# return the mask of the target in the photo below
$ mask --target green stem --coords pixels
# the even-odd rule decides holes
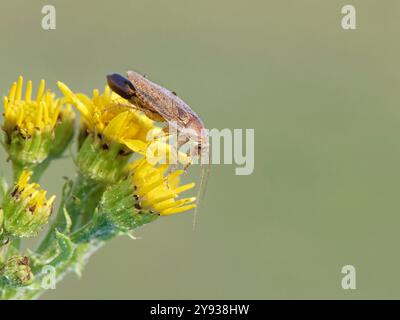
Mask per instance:
[[[11,240],[8,246],[6,253],[6,258],[8,258],[14,255],[18,254],[19,251],[21,246],[21,240],[20,238],[16,238],[16,239]]]
[[[71,235],[71,239],[74,243],[79,244],[91,242],[93,240],[99,240],[103,241],[108,240],[112,238],[117,235],[114,225],[113,227],[105,218],[101,216],[89,222],[84,226],[75,232]]]
[[[31,181],[36,182],[40,181],[40,180],[44,173],[46,171],[50,164],[53,159],[49,157],[44,160],[44,161],[33,168],[33,174],[31,180]]]
[[[13,161],[13,180],[14,182],[17,181],[21,174],[24,169],[30,169],[25,166],[21,165],[22,164],[15,162],[17,161]]]
[[[16,162],[15,160],[13,163],[13,182],[17,181],[21,174],[23,170],[29,170],[33,171],[33,174],[31,180],[33,182],[38,182],[41,178],[45,171],[46,171],[50,164],[53,159],[49,157],[39,164],[21,165],[22,164]]]
[[[74,257],[69,263],[56,267],[57,283],[63,279],[67,274],[75,269],[76,265],[81,264],[89,260],[90,256],[94,254],[105,242],[103,241],[96,241],[89,243],[81,243],[76,247]],[[46,290],[40,287],[35,289],[30,289],[20,290],[18,293],[10,294],[9,299],[20,299],[27,300],[36,299],[40,297]]]
[[[66,227],[66,223],[64,214],[64,210],[66,210],[71,219],[71,231],[77,230],[83,224],[91,217],[100,199],[104,189],[103,186],[92,180],[84,177],[80,174],[78,175],[73,183],[71,191],[66,195],[64,196],[59,208],[56,219],[50,228],[47,234],[41,243],[36,253],[44,253],[51,245],[54,240],[54,233],[56,228],[62,231],[64,231]]]

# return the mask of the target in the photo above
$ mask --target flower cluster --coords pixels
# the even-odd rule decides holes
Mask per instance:
[[[196,197],[181,197],[182,193],[194,188],[194,183],[181,184],[181,178],[185,171],[171,165],[177,159],[184,165],[190,164],[191,160],[187,155],[176,151],[168,142],[162,128],[126,100],[115,94],[107,86],[103,92],[94,89],[91,97],[81,93],[75,93],[64,83],[58,81],[58,87],[64,96],[58,97],[50,90],[45,88],[45,81],[41,80],[36,96],[32,98],[32,82],[28,81],[23,94],[23,78],[19,77],[18,81],[13,83],[8,94],[4,99],[4,146],[13,165],[14,180],[9,188],[0,176],[0,298],[13,298],[36,297],[43,292],[39,285],[42,275],[40,268],[48,264],[56,268],[61,280],[63,274],[72,270],[80,272],[83,263],[99,246],[117,235],[130,233],[133,229],[161,217],[188,211],[196,207]],[[68,179],[64,186],[58,211],[47,233],[36,250],[24,255],[20,253],[21,239],[36,236],[49,221],[55,201],[55,196],[47,197],[47,192],[39,185],[38,180],[51,162],[62,155],[74,137],[76,116],[73,106],[80,112],[80,124],[74,161],[78,172],[74,179]]]

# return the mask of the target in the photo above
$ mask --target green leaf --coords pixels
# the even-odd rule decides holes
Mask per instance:
[[[64,206],[63,210],[65,221],[65,226],[63,232],[65,234],[69,234],[71,232],[72,220],[69,214],[67,209]]]

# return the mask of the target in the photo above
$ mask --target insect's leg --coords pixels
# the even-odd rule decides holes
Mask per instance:
[[[178,135],[177,144],[177,150],[181,150],[179,149],[190,141],[190,139],[186,136],[182,135]],[[190,148],[187,152],[187,156],[190,156],[191,152],[190,153]]]
[[[122,108],[131,109],[139,111],[143,111],[140,108],[133,104],[129,103],[130,104],[126,103],[118,102],[110,106],[103,109],[103,112],[106,112],[116,108]]]
[[[162,130],[162,132],[166,134],[166,135],[170,135],[171,131],[172,131],[170,127],[171,126],[165,126]]]
[[[186,172],[189,167],[190,167],[191,163],[192,162],[188,162],[183,168],[184,171]]]
[[[170,139],[171,134],[168,126],[164,127],[163,127],[161,131],[157,133],[154,137],[156,139],[160,139],[162,141],[168,141],[169,137]]]
[[[190,140],[184,135],[179,132],[175,127],[168,125],[162,129],[162,132],[165,133],[165,137],[169,137],[169,145],[176,158],[174,164],[170,166],[169,170],[174,171],[179,169],[179,149]],[[186,164],[185,167],[185,171],[187,167],[187,165]]]
[[[183,135],[179,135],[178,137],[178,141],[177,146],[178,150],[184,145],[188,143],[190,140],[187,136]],[[189,146],[189,148],[187,152],[186,153],[187,157],[190,158],[193,156],[193,151],[191,146]],[[191,162],[187,162],[183,167],[183,170],[186,171],[191,164]]]
[[[182,147],[184,145],[190,141],[190,140],[187,136],[183,135],[178,135],[178,148]]]

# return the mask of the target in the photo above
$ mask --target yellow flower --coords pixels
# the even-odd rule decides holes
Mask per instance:
[[[40,83],[36,98],[32,99],[32,81],[28,81],[24,97],[22,96],[23,78],[21,75],[17,81],[13,83],[8,96],[4,97],[5,119],[4,129],[8,133],[17,128],[24,137],[31,137],[37,131],[51,131],[55,128],[61,109],[62,102],[60,99],[56,99],[53,93],[49,90],[45,91],[45,82],[43,79]]]
[[[116,142],[126,146],[133,151],[145,150],[147,141],[146,138],[150,130],[154,129],[154,122],[148,118],[139,111],[132,108],[129,103],[111,91],[107,86],[102,94],[97,90],[93,90],[93,96],[90,98],[83,94],[74,94],[63,82],[58,82],[58,87],[69,100],[74,104],[81,114],[84,127],[90,132],[96,135],[99,134],[105,137],[107,142]]]
[[[151,164],[144,158],[135,161],[130,166],[132,182],[136,189],[136,194],[141,207],[160,214],[161,215],[170,215],[190,210],[196,207],[196,197],[183,198],[178,200],[179,194],[191,189],[196,185],[192,183],[180,185],[180,176],[185,172],[182,170],[176,170],[166,175],[169,166],[166,164],[160,165],[156,167]]]
[[[136,108],[129,102],[113,92],[106,86],[104,92],[100,93],[97,89],[93,90],[93,96],[90,98],[83,94],[74,94],[63,82],[58,82],[58,86],[68,100],[78,109],[82,116],[82,127],[86,129],[94,135],[99,135],[105,138],[106,142],[111,143],[116,142],[126,147],[131,151],[144,155],[152,163],[180,163],[184,165],[189,164],[191,160],[186,154],[179,152],[167,143],[168,138],[163,133],[161,127],[156,126],[154,122]]]
[[[32,175],[32,172],[24,170],[21,174],[12,193],[16,198],[20,198],[22,201],[27,200],[27,204],[32,215],[37,215],[40,209],[49,214],[55,199],[53,195],[50,199],[46,200],[46,196],[47,192],[45,190],[41,189],[39,184],[35,183],[28,183]]]
[[[53,207],[55,196],[53,196],[48,199],[46,197],[47,192],[39,187],[41,186],[36,183],[30,183],[29,181],[32,175],[31,171],[23,170],[15,185],[6,196],[3,202],[3,224],[2,237],[27,237],[32,236],[39,232],[42,226],[47,223]]]
[[[5,111],[3,129],[6,134],[5,146],[14,165],[21,167],[30,167],[42,163],[48,157],[50,153],[55,156],[62,153],[71,139],[73,134],[73,124],[75,116],[71,106],[65,105],[63,99],[57,99],[51,91],[45,89],[45,81],[41,80],[36,97],[32,98],[32,81],[28,81],[26,85],[26,89],[23,96],[23,79],[21,75],[17,82],[13,82],[9,94],[3,100]]]
[[[180,177],[183,173],[183,170],[177,170],[167,174],[169,165],[165,164],[157,166],[152,165],[143,157],[128,165],[129,176],[117,183],[110,185],[103,194],[100,202],[98,216],[106,219],[107,223],[100,223],[105,226],[104,235],[115,232],[109,228],[110,225],[120,232],[125,233],[130,231],[144,224],[152,222],[160,216],[172,215],[190,210],[196,207],[196,197],[183,198],[179,199],[180,194],[195,187],[194,183],[180,185]]]

